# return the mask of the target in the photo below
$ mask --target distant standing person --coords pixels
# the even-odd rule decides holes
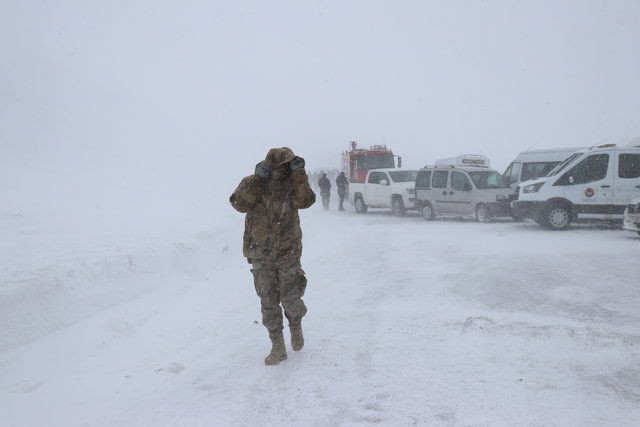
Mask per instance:
[[[323,207],[325,210],[329,210],[331,184],[329,179],[326,177],[326,173],[323,172],[321,177],[318,182],[318,185],[320,189]]]
[[[339,197],[339,211],[344,211],[343,203],[347,193],[348,181],[345,175],[342,171],[336,179],[337,190]]]

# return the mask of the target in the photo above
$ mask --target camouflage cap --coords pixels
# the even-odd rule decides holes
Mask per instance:
[[[280,148],[274,148],[270,149],[265,159],[268,166],[274,168],[289,162],[296,156],[291,149],[287,147],[282,147]]]

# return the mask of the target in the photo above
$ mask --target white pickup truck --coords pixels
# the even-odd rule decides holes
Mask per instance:
[[[377,208],[391,208],[395,215],[402,216],[406,209],[414,209],[414,201],[410,201],[415,195],[415,182],[417,174],[417,170],[402,169],[393,168],[391,169],[377,169],[369,171],[364,183],[349,183],[349,200],[355,207],[357,213],[366,213],[368,207]]]

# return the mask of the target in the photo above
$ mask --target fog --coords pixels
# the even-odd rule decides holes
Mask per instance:
[[[404,158],[406,166],[419,167],[436,159],[464,153],[487,154],[501,171],[518,152],[527,149],[627,141],[640,134],[640,54],[639,1],[593,2],[366,2],[194,2],[0,1],[0,213],[43,214],[94,220],[119,218],[130,222],[212,221],[239,179],[248,174],[271,146],[289,146],[306,159],[310,168],[339,167],[340,153],[352,139],[364,145],[384,143]]]
[[[509,205],[506,188],[448,193],[444,214],[412,202],[425,190],[395,181],[386,196],[394,211],[363,199],[374,209],[340,212],[335,194],[327,211],[320,202],[299,211],[304,250],[298,267],[296,216],[267,202],[268,224],[255,220],[242,240],[246,217],[229,206],[229,194],[273,146],[287,146],[306,159],[308,171],[340,167],[341,154],[353,139],[363,146],[386,144],[412,168],[466,153],[487,155],[500,173],[521,150],[627,142],[640,136],[640,1],[182,1],[0,0],[0,424],[4,426],[397,425],[582,425],[640,426],[638,347],[640,339],[637,220],[627,213],[624,230],[610,213],[632,208],[640,179],[608,171],[637,172],[637,156],[608,163],[612,168],[585,167],[593,182],[572,181],[577,209],[545,195],[550,185],[521,193],[513,206],[527,208],[533,218],[522,219]],[[284,322],[288,358],[275,367],[263,365],[278,324],[268,331],[259,323],[271,302],[262,306],[256,293],[297,305],[304,296],[304,349],[295,352]],[[248,260],[243,249],[251,240],[264,242],[266,259]],[[577,222],[578,210],[607,213],[598,225]],[[251,211],[254,220],[264,208],[258,203]],[[296,241],[287,255],[285,240]]]

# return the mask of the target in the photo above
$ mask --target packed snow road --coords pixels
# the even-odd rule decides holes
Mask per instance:
[[[532,224],[479,224],[469,221],[439,220],[428,223],[416,216],[397,218],[378,211],[364,214],[325,212],[317,206],[301,214],[304,237],[303,266],[310,280],[305,299],[310,311],[304,321],[306,348],[274,368],[262,364],[269,347],[248,267],[241,254],[242,216],[228,210],[211,229],[188,233],[131,233],[55,238],[54,232],[26,217],[1,217],[2,248],[8,259],[0,280],[0,426],[161,426],[262,425],[277,424],[322,425],[384,424],[393,425],[587,425],[636,426],[640,424],[640,239],[634,234],[617,230],[575,229],[564,232],[547,232]]]

